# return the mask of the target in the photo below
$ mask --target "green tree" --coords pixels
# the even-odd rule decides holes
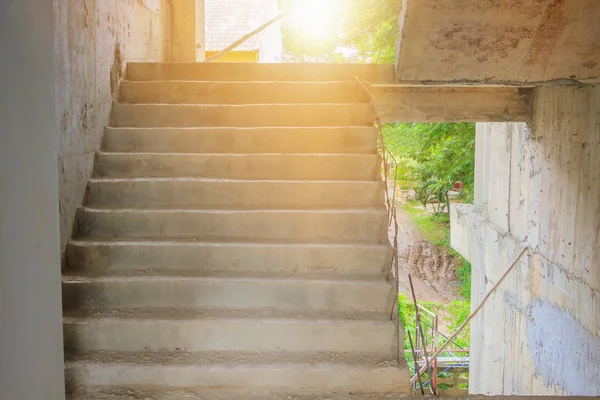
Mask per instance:
[[[285,52],[284,59],[289,62],[324,62],[391,63],[395,61],[395,42],[398,32],[398,15],[401,8],[402,0],[344,0],[340,12],[327,28],[329,34],[324,38],[318,40],[305,36],[289,15],[294,3],[302,0],[279,0],[280,9],[287,13],[282,22],[282,33]]]
[[[473,191],[475,152],[475,124],[471,123],[410,123],[408,124],[389,124],[384,127],[384,135],[386,146],[398,161],[398,175],[400,179],[416,182],[417,198],[424,204],[435,202],[437,205],[436,212],[446,211],[449,201],[447,193],[459,180],[463,183],[463,195],[467,201],[471,200]]]

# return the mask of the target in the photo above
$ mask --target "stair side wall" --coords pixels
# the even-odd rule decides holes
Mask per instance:
[[[71,236],[77,208],[82,204],[88,180],[92,171],[95,151],[100,149],[104,128],[109,121],[112,102],[117,97],[119,81],[123,76],[127,61],[146,61],[150,62],[169,61],[171,56],[172,14],[172,0],[54,0],[55,44],[54,50],[55,61],[56,118],[59,128],[58,147],[60,227],[61,254],[64,254],[66,244]]]
[[[532,124],[489,123],[477,124],[475,205],[458,205],[452,208],[452,246],[472,263],[472,304],[475,308],[525,245],[529,246],[535,251],[515,268],[471,324],[471,359],[470,392],[474,394],[499,395],[600,395],[600,200],[600,87],[554,86],[535,89],[534,118]]]

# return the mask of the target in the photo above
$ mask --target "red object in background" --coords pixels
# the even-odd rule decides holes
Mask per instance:
[[[463,187],[463,182],[462,182],[459,181],[455,183],[454,188],[456,190],[461,190]]]

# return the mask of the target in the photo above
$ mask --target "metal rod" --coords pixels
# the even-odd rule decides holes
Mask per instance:
[[[388,274],[388,280],[394,279],[394,293],[395,299],[393,303],[390,318],[396,320],[396,329],[398,333],[397,358],[399,363],[404,356],[402,352],[405,344],[400,343],[401,322],[398,313],[399,272],[400,274],[398,251],[398,225],[395,204],[395,192],[397,184],[397,168],[398,164],[396,160],[386,147],[382,123],[377,112],[377,107],[382,108],[381,104],[375,98],[357,76],[354,77],[370,97],[373,105],[375,118],[374,123],[378,131],[378,150],[381,154],[382,160],[384,165],[385,197],[388,214],[388,228],[382,234],[382,241],[385,236],[389,236],[389,227],[393,225],[394,229],[393,254],[389,267]],[[389,190],[389,169],[390,163],[394,169],[394,177],[393,186],[394,196],[390,199]],[[380,171],[378,176],[381,177]]]
[[[441,354],[448,344],[454,340],[458,335],[468,324],[472,318],[476,316],[483,307],[489,298],[497,289],[504,280],[508,275],[514,268],[523,255],[529,250],[529,247],[525,247],[520,253],[494,286],[490,290],[483,299],[479,305],[467,318],[461,325],[454,334],[449,337],[432,356],[432,360],[436,358]],[[416,373],[410,380],[412,384],[416,379]]]
[[[383,109],[383,106],[379,102],[369,90],[366,86],[357,75],[355,78],[365,91],[370,97],[373,103],[377,108],[382,109]]]
[[[411,275],[409,273],[408,277],[414,304],[415,305],[416,323],[419,332],[421,336],[423,347],[423,352],[426,364],[425,366],[431,374],[431,365],[429,359],[427,350],[427,346],[421,323],[420,316],[420,312],[418,306],[414,289]],[[432,394],[436,395],[436,392],[432,385],[430,385],[430,389]]]
[[[247,34],[227,47],[216,54],[205,60],[204,62],[211,62],[216,59],[219,58],[230,51],[234,49],[247,40],[253,36],[259,33],[283,17],[286,13],[281,13],[258,28]]]
[[[424,388],[423,390],[423,385],[420,372],[418,372],[419,370],[419,366],[418,362],[417,357],[410,332],[409,330],[408,332],[409,340],[414,361],[415,365],[415,370],[417,373],[418,377],[417,377],[421,391],[421,395],[425,395]]]

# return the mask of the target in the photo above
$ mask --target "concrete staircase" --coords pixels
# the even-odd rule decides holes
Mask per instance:
[[[84,205],[79,211],[75,237],[67,247],[68,267],[64,272],[63,283],[67,389],[72,399],[252,399],[377,398],[409,394],[407,365],[397,362],[398,331],[390,317],[395,295],[386,277],[392,251],[387,240],[387,218],[372,105],[353,76],[374,81],[385,79],[377,66],[204,64],[131,64],[99,153]]]

